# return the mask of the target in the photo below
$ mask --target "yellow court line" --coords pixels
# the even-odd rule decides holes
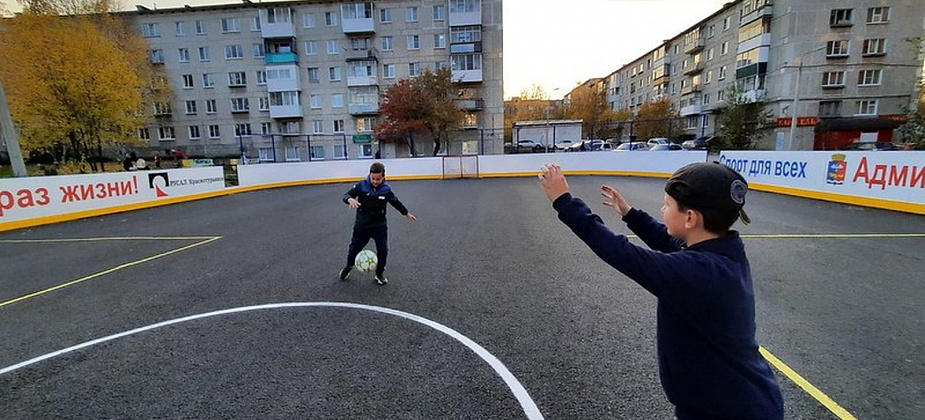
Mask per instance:
[[[212,236],[200,236],[178,237],[148,237],[141,236],[137,237],[106,237],[84,238],[72,238],[50,239],[12,239],[6,240],[0,239],[0,244],[35,243],[57,243],[80,242],[114,241],[151,240],[202,240],[215,238]]]
[[[0,307],[8,305],[28,299],[70,286],[123,269],[151,261],[176,253],[180,252],[221,239],[220,235],[209,239],[179,248],[136,261],[123,264],[113,268],[106,270],[78,279],[35,292],[10,300],[4,302],[0,302]]]
[[[763,357],[789,379],[818,401],[841,420],[856,420],[858,419],[818,389],[763,347],[759,346],[759,351]]]

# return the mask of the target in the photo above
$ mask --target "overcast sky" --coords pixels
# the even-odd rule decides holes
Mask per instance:
[[[664,40],[672,37],[721,8],[726,0],[503,0],[504,64],[504,98],[516,96],[534,84],[542,87],[553,98],[560,98],[577,84],[593,77],[603,77],[659,45]],[[204,0],[122,0],[130,10],[136,3],[149,7],[168,8],[181,7],[185,4],[195,5],[236,3],[238,1]],[[15,0],[0,0],[9,8],[16,8]]]

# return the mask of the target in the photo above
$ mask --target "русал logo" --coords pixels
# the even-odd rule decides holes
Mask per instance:
[[[161,172],[157,173],[148,173],[149,184],[149,188],[155,189],[156,197],[165,197],[169,195],[163,190],[170,186],[169,175],[167,172]],[[161,181],[155,181],[159,179]]]

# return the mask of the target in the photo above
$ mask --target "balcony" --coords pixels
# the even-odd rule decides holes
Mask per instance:
[[[685,95],[700,92],[702,91],[702,85],[700,84],[690,84],[692,85],[688,85],[681,89],[681,95]]]
[[[348,75],[346,81],[348,87],[371,86],[378,86],[378,77],[375,75],[351,76]]]
[[[458,83],[477,83],[483,81],[481,68],[474,70],[452,70],[452,78],[453,82]]]
[[[269,65],[274,64],[293,64],[298,62],[298,54],[289,52],[290,53],[265,53],[265,63]]]
[[[739,42],[737,48],[737,54],[743,53],[759,47],[769,47],[771,44],[771,33],[764,33],[762,34]]]
[[[479,111],[484,109],[484,103],[483,99],[457,99],[456,104],[459,109],[466,111]]]
[[[270,114],[271,118],[303,118],[301,105],[281,105],[277,106],[271,105],[270,108]]]
[[[683,68],[683,74],[687,75],[691,75],[700,73],[704,70],[705,66],[705,62],[698,62],[689,65]]]
[[[375,19],[371,18],[344,18],[342,21],[343,32],[348,35],[365,34],[375,33]]]
[[[705,41],[702,37],[692,41],[685,45],[684,49],[684,53],[691,55],[699,52],[704,49],[705,45]]]
[[[657,76],[654,76],[653,83],[658,84],[667,82],[670,80],[670,76],[667,72]]]
[[[269,22],[268,10],[260,10],[261,28],[261,33],[263,38],[292,38],[296,36],[295,28],[291,18],[291,11],[288,9],[271,9],[273,22]]]
[[[379,113],[379,107],[378,103],[350,103],[348,106],[349,113],[352,115],[375,115]]]
[[[449,26],[465,26],[482,25],[481,0],[476,0],[475,2],[471,2],[457,6],[455,2],[451,2],[449,14]]]
[[[740,20],[739,27],[744,26],[756,20],[766,16],[770,18],[773,16],[773,8],[771,4],[767,4],[762,7],[755,10],[741,17]]]
[[[453,54],[482,53],[482,43],[480,42],[462,43],[450,44],[450,53]]]
[[[690,105],[688,106],[682,107],[680,110],[680,115],[684,117],[692,115],[699,114],[703,111],[701,105]]]
[[[748,103],[753,103],[758,101],[762,99],[766,96],[766,91],[763,89],[752,89],[744,92],[742,95],[743,100]]]
[[[368,49],[354,49],[346,51],[345,55],[346,57],[346,61],[357,61],[374,60],[378,61],[378,50],[375,48],[370,48]]]

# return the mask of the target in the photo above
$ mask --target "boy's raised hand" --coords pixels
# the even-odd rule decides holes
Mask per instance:
[[[601,194],[604,199],[603,204],[614,209],[621,217],[626,215],[632,207],[628,205],[624,197],[620,194],[618,190],[608,185],[601,185]]]
[[[548,199],[553,202],[562,195],[569,192],[569,188],[561,168],[558,164],[548,163],[541,167],[538,177]]]

